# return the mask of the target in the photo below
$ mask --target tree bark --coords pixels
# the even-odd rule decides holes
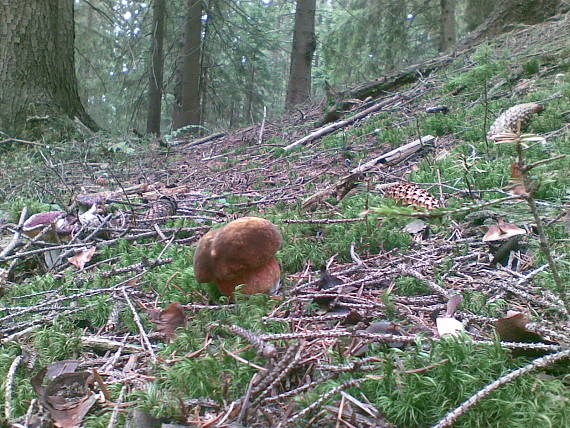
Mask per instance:
[[[439,47],[439,52],[445,52],[454,46],[456,42],[455,0],[440,0],[441,10],[440,32]]]
[[[187,14],[184,35],[184,44],[182,50],[182,62],[179,69],[179,73],[181,84],[178,96],[178,105],[175,107],[173,115],[173,128],[176,129],[190,125],[200,125],[201,121],[200,96],[201,54],[201,44],[202,20],[203,5],[201,0],[188,0],[187,5]]]
[[[86,112],[79,98],[77,80],[75,72],[74,41],[75,36],[73,0],[51,0],[47,2],[40,2],[33,0],[1,0],[0,5],[0,83],[0,97],[2,104],[0,111],[0,130],[11,135],[24,135],[34,137],[41,132],[41,123],[59,117],[78,118],[83,124],[93,130],[99,128]]]
[[[466,23],[466,30],[471,31],[478,27],[478,26],[484,22],[491,13],[493,9],[495,4],[495,0],[467,0],[465,11],[464,20]]]
[[[382,14],[386,24],[385,26],[386,30],[383,39],[384,46],[378,51],[383,52],[382,57],[384,64],[384,71],[393,71],[397,70],[401,67],[403,56],[402,52],[407,50],[408,44],[407,25],[405,25],[407,1],[403,0],[391,1],[387,3],[382,12],[376,12],[377,15]],[[379,2],[373,2],[367,1],[367,7],[371,7],[380,8]]]
[[[149,78],[148,106],[147,115],[147,126],[146,130],[147,134],[151,134],[160,135],[161,115],[161,108],[163,81],[163,68],[164,64],[163,45],[165,30],[166,0],[154,0],[153,9],[152,37],[150,57]]]
[[[204,125],[207,121],[208,92],[209,76],[211,65],[215,56],[208,48],[210,42],[212,30],[212,22],[216,20],[215,16],[216,12],[216,0],[206,0],[203,12],[208,18],[203,25],[203,39],[201,43],[201,55],[200,62],[201,72],[199,89],[200,97],[200,114],[201,124]]]
[[[522,24],[531,25],[539,23],[556,14],[560,5],[560,0],[498,0],[490,16],[476,29],[462,40],[460,44],[461,49],[473,46],[488,38],[496,36],[512,29],[513,25]]]
[[[294,105],[305,102],[310,98],[311,84],[311,72],[313,55],[316,48],[315,25],[316,0],[297,0],[296,5],[296,9],[289,78],[285,105],[287,109],[291,109]]]

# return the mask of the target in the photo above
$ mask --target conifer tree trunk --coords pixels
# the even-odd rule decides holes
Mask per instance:
[[[405,24],[407,2],[405,0],[389,1],[385,6],[383,12],[383,18],[389,23],[385,26],[386,30],[382,46],[384,67],[385,71],[392,71],[400,68],[402,57],[402,52],[405,51],[408,42],[407,27]],[[380,8],[379,2],[367,2],[367,8],[373,8],[371,7]]]
[[[200,64],[201,72],[199,88],[200,100],[200,117],[202,126],[207,120],[208,111],[206,110],[208,103],[208,92],[209,74],[214,55],[212,53],[208,47],[210,42],[212,26],[211,23],[217,19],[213,16],[216,14],[216,4],[215,0],[207,0],[203,12],[207,17],[206,21],[203,25],[203,39],[201,43],[201,53]]]
[[[33,135],[39,131],[38,124],[47,119],[62,117],[77,118],[85,125],[94,130],[98,128],[95,122],[89,117],[80,101],[75,71],[74,40],[75,36],[73,0],[53,0],[42,2],[35,0],[1,0],[0,8],[0,131],[12,135]]]
[[[495,0],[468,0],[465,9],[465,14],[463,18],[467,25],[467,31],[472,31],[485,21],[492,11],[496,2]]]
[[[163,48],[163,44],[165,29],[166,0],[154,0],[153,9],[152,37],[150,57],[149,78],[148,106],[147,115],[147,125],[146,130],[147,134],[151,134],[160,135],[161,113],[162,90],[163,84],[163,69],[164,63]]]
[[[179,69],[180,89],[177,95],[178,104],[175,108],[173,114],[173,128],[176,129],[190,125],[200,125],[201,121],[200,113],[201,113],[200,105],[201,45],[202,17],[203,5],[201,0],[187,0],[187,14],[184,35],[184,42],[182,50],[182,60],[179,64]]]
[[[311,69],[314,52],[316,48],[315,25],[316,0],[296,0],[296,6],[295,21],[291,57],[291,61],[285,106],[287,110],[295,105],[304,102],[310,98],[311,82]]]
[[[447,51],[454,46],[456,42],[455,15],[455,0],[440,0],[441,10],[440,35],[439,44],[439,51],[443,52]]]

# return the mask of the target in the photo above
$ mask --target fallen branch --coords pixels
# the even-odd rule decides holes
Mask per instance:
[[[285,152],[299,145],[305,144],[316,139],[329,134],[339,129],[347,126],[367,116],[372,113],[376,112],[399,99],[399,96],[393,96],[374,105],[351,117],[320,128],[308,135],[284,147]]]
[[[370,96],[375,98],[388,91],[393,91],[401,86],[415,82],[420,78],[424,78],[432,72],[440,67],[450,63],[454,60],[455,55],[445,55],[443,56],[427,60],[421,63],[412,65],[401,70],[389,76],[383,76],[373,81],[362,84],[351,89],[340,93],[339,95],[344,98],[353,98],[364,99]]]
[[[432,144],[435,140],[435,136],[427,135],[420,138],[381,155],[353,169],[350,174],[345,176],[330,186],[312,195],[304,200],[301,207],[305,210],[309,209],[318,204],[328,197],[335,197],[339,202],[352,189],[361,181],[367,171],[378,165],[383,166],[393,165],[407,158],[421,149]]]
[[[226,133],[221,132],[219,133],[211,134],[211,135],[195,140],[189,141],[185,140],[180,142],[174,143],[170,143],[169,146],[174,147],[172,146],[186,145],[190,147],[201,145],[211,141],[222,137],[226,135]]]
[[[455,409],[447,414],[443,419],[436,424],[433,428],[445,428],[453,425],[460,416],[464,414],[472,407],[496,389],[505,384],[521,376],[522,375],[543,367],[550,365],[559,360],[570,357],[570,350],[566,350],[553,354],[536,359],[529,364],[510,373],[498,379],[479,391]]]
[[[386,166],[389,165],[393,165],[400,162],[421,149],[427,146],[431,146],[434,141],[437,138],[431,135],[427,135],[401,146],[369,161],[355,168],[351,172],[352,174],[363,173],[375,166],[380,165]]]
[[[12,396],[12,392],[16,371],[23,359],[23,355],[18,355],[13,361],[11,365],[6,376],[4,409],[5,419],[6,423],[10,423],[12,416],[12,408],[11,404]]]

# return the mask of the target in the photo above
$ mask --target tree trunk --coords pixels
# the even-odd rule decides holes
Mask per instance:
[[[560,5],[560,0],[498,0],[491,14],[480,26],[461,41],[460,48],[466,48],[475,45],[488,38],[490,38],[511,30],[514,25],[522,24],[531,25],[539,23],[556,14]]]
[[[465,11],[464,20],[466,23],[466,30],[471,31],[478,27],[478,26],[484,22],[491,13],[493,9],[495,4],[495,0],[467,0]]]
[[[205,4],[204,14],[207,16],[207,20],[203,25],[203,35],[200,64],[201,66],[201,72],[199,92],[200,94],[200,114],[201,124],[204,125],[207,121],[207,111],[209,74],[213,58],[214,56],[208,47],[210,42],[212,26],[211,23],[215,20],[214,16],[216,7],[215,0],[207,0]]]
[[[244,117],[244,123],[254,123],[253,106],[256,95],[255,90],[256,86],[255,82],[256,78],[256,57],[254,53],[248,62],[249,72],[249,78],[247,79],[246,92],[246,107]]]
[[[386,29],[383,36],[383,45],[379,51],[383,53],[384,71],[394,71],[399,69],[402,65],[403,53],[407,50],[408,42],[407,25],[405,25],[407,3],[405,0],[389,1],[382,12],[383,18],[385,22],[384,28]],[[378,8],[382,7],[376,2],[367,2],[367,8],[373,7]],[[380,12],[376,12],[376,15],[380,16]]]
[[[190,125],[200,125],[201,121],[200,112],[200,104],[201,46],[202,16],[203,6],[201,0],[188,0],[187,7],[187,14],[184,35],[184,44],[182,50],[182,62],[179,69],[179,73],[181,84],[180,91],[178,95],[178,105],[175,107],[173,115],[173,128],[176,129]]]
[[[311,70],[313,55],[316,48],[315,25],[316,0],[297,0],[296,5],[295,23],[291,56],[291,61],[285,107],[290,110],[294,105],[307,101],[310,97],[311,85]]]
[[[0,130],[11,135],[26,135],[34,138],[41,132],[42,124],[49,119],[67,117],[72,119],[77,118],[85,125],[93,130],[97,129],[95,122],[88,116],[79,98],[77,80],[74,67],[74,0],[52,0],[45,2],[39,2],[35,0],[1,0],[0,5],[0,73],[0,97],[2,105],[0,109]]]
[[[160,135],[162,90],[163,84],[163,68],[164,64],[163,45],[165,30],[166,0],[154,0],[153,8],[152,39],[150,56],[149,79],[148,107],[147,114],[147,126],[146,130],[147,134],[151,134]]]
[[[455,0],[440,0],[441,10],[440,35],[439,44],[439,52],[446,52],[455,45],[456,41],[455,4]]]

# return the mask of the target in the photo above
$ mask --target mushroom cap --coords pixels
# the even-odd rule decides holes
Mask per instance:
[[[515,225],[516,224],[507,223],[500,218],[497,225],[489,225],[487,231],[482,240],[484,242],[506,240],[514,236],[526,234],[525,230]]]
[[[44,235],[44,241],[57,241],[57,237],[65,239],[75,231],[76,231],[75,218],[67,215],[64,211],[50,211],[35,214],[28,218],[24,223],[22,227],[22,232],[32,238],[36,236],[46,227],[53,224],[53,228]]]
[[[213,268],[215,263],[211,254],[212,252],[212,245],[215,235],[218,230],[210,230],[199,240],[197,248],[194,255],[193,266],[194,264],[194,274],[197,281],[201,283],[213,281]]]
[[[194,257],[194,273],[198,282],[216,282],[221,292],[225,294],[220,288],[227,289],[231,288],[230,295],[237,284],[249,284],[248,280],[257,285],[257,276],[277,278],[271,285],[278,279],[280,271],[275,274],[275,266],[279,267],[274,257],[281,243],[281,236],[275,225],[265,219],[254,217],[244,217],[229,223],[221,228],[210,231],[200,239]],[[247,287],[243,292],[248,294]],[[269,264],[274,267],[265,267]]]
[[[241,276],[243,271],[256,269],[266,264],[276,253],[281,243],[281,235],[275,226],[267,220],[255,217],[244,217],[229,223],[217,231],[212,246],[212,256],[218,262],[215,268],[215,276],[223,278],[237,277]]]

